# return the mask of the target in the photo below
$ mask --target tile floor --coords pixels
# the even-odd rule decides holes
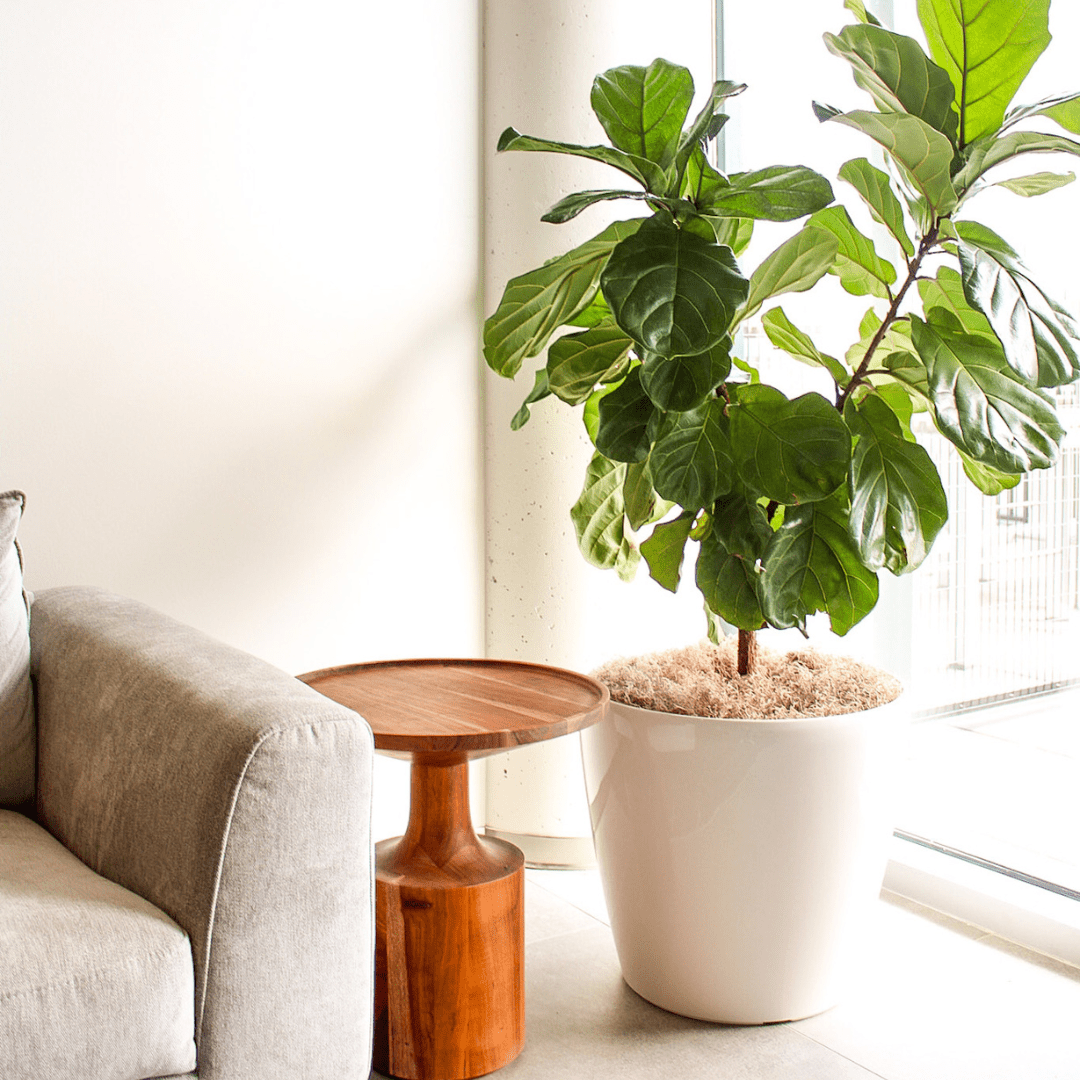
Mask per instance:
[[[596,872],[529,870],[526,887],[527,1044],[520,1057],[496,1075],[502,1080],[556,1080],[674,1078],[689,1080],[1080,1080],[1080,972],[888,894],[884,895],[847,1000],[828,1013],[795,1023],[745,1029],[709,1024],[674,1016],[645,1002],[622,982]]]

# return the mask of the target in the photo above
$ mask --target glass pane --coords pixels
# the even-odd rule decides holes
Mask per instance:
[[[1075,385],[1058,393],[1060,414],[1069,431],[1056,467],[1037,472],[997,498],[986,498],[968,482],[953,451],[927,422],[917,433],[938,463],[952,506],[952,518],[923,569],[900,580],[883,573],[883,601],[860,633],[838,642],[818,633],[815,645],[868,655],[906,677],[916,713],[900,821],[902,830],[1080,892],[1080,392]],[[842,161],[869,154],[867,142],[837,125],[818,125],[809,107],[812,99],[847,109],[867,106],[845,63],[827,52],[820,35],[852,20],[838,0],[813,0],[786,7],[781,20],[767,6],[729,3],[723,4],[724,76],[750,84],[733,106],[725,144],[729,171],[780,163],[806,163],[833,179]],[[1068,310],[1080,311],[1080,278],[1073,249],[1080,219],[1080,183],[1028,200],[999,187],[974,199],[969,212],[1020,249],[1035,281]],[[1074,52],[1080,44],[1080,6],[1057,0],[1051,6],[1052,43],[1016,98],[1021,104],[1080,87]],[[869,300],[819,288],[809,297],[783,297],[783,309],[827,351],[844,351]],[[816,374],[776,353],[760,329],[750,326],[741,345],[749,358],[790,380],[792,390],[820,388]],[[890,26],[922,39],[912,2],[869,6]],[[1073,170],[1077,158],[1030,157],[1013,174]],[[760,227],[746,263],[752,267],[787,231],[787,227]],[[834,180],[834,190],[868,234],[872,228],[848,186]],[[1011,175],[1003,167],[992,180]]]

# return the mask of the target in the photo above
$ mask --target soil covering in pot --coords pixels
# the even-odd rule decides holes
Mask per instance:
[[[690,716],[742,719],[793,719],[801,717],[832,716],[872,709],[894,700],[901,693],[901,682],[886,672],[843,656],[808,649],[786,653],[760,648],[755,673],[738,676],[735,638],[717,645],[704,644],[611,661],[592,674],[608,686],[613,701],[655,711]]]

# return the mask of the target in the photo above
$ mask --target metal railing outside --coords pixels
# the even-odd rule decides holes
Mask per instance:
[[[1058,408],[1068,431],[1056,466],[1026,475],[1017,486],[994,497],[985,496],[966,479],[957,456],[926,421],[917,425],[917,435],[937,464],[949,497],[951,516],[923,568],[913,577],[913,687],[922,715],[954,713],[1019,696],[1042,693],[1080,682],[1080,390],[1074,385],[1059,392]]]

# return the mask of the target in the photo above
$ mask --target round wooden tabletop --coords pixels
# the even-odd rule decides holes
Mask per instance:
[[[607,687],[586,676],[559,668],[525,662],[481,659],[415,659],[358,664],[322,670],[299,676],[301,680],[328,697],[358,712],[371,725],[378,750],[397,753],[440,752],[479,757],[575,732],[601,719],[609,698]]]

